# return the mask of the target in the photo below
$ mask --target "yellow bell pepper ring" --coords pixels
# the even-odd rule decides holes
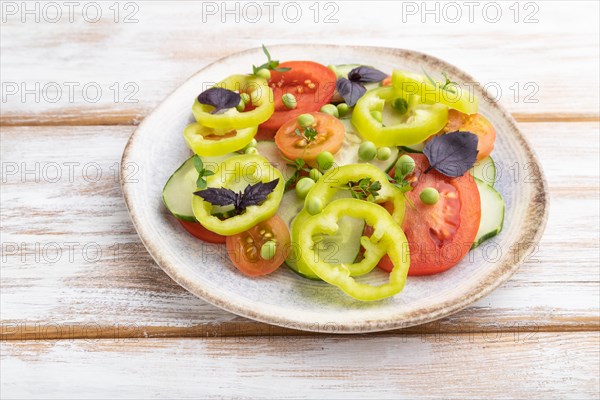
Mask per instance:
[[[196,154],[200,156],[221,156],[241,149],[251,142],[258,130],[258,126],[254,126],[235,130],[225,130],[221,131],[206,127],[199,123],[193,123],[184,128],[184,138],[189,148]]]
[[[404,233],[400,227],[385,209],[373,203],[355,199],[339,199],[331,202],[320,213],[307,218],[300,230],[298,241],[299,253],[302,260],[315,274],[323,280],[338,287],[351,297],[364,301],[375,301],[390,297],[402,291],[405,285],[410,263],[408,242]],[[361,236],[361,243],[365,250],[361,263],[365,265],[361,269],[373,269],[384,254],[388,254],[394,266],[390,273],[388,282],[378,286],[357,282],[352,276],[351,269],[352,265],[327,263],[319,257],[315,244],[314,236],[335,234],[339,228],[337,221],[343,216],[361,218],[374,229],[371,237]]]
[[[439,103],[467,114],[476,114],[478,111],[478,100],[474,93],[468,91],[464,91],[459,85],[455,84],[445,88],[440,83],[432,84],[426,76],[405,71],[399,70],[394,70],[392,74],[392,84],[395,89],[400,90],[408,94],[418,95],[424,103],[432,104]]]
[[[246,231],[257,224],[270,218],[276,213],[284,193],[285,181],[280,171],[273,167],[267,159],[259,155],[253,154],[246,154],[227,158],[216,167],[213,175],[206,177],[207,188],[226,188],[236,191],[240,191],[250,184],[254,184],[260,181],[264,183],[279,179],[278,184],[262,204],[247,207],[243,213],[225,219],[221,219],[212,213],[214,206],[199,196],[193,196],[192,205],[192,210],[195,217],[204,227],[213,232],[226,236],[231,236]]]
[[[197,97],[192,107],[193,114],[197,122],[207,127],[221,129],[241,129],[253,126],[257,126],[270,118],[274,111],[274,102],[273,93],[266,80],[252,75],[233,75],[216,84],[215,87],[219,87],[229,90],[249,94],[252,106],[256,107],[249,111],[245,111],[241,112],[234,108],[227,109],[225,112],[213,114],[214,106],[199,103]]]
[[[380,87],[369,91],[358,100],[352,115],[352,123],[366,140],[372,141],[377,147],[406,146],[422,142],[430,136],[437,133],[446,125],[448,118],[448,107],[442,104],[427,104],[422,102],[418,95],[411,95],[392,87]],[[404,98],[409,107],[403,115],[396,115],[390,104],[399,97]],[[384,116],[383,121],[375,117],[374,114],[380,115],[380,112]],[[387,120],[387,116],[393,117],[391,123]]]

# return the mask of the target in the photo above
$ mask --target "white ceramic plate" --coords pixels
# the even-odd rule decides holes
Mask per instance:
[[[236,314],[260,321],[301,330],[353,333],[379,331],[421,324],[452,314],[484,296],[509,278],[535,242],[539,241],[547,216],[547,196],[546,185],[539,162],[511,116],[499,105],[484,100],[483,92],[477,88],[475,92],[480,97],[480,110],[493,124],[497,131],[497,142],[492,156],[496,161],[500,176],[496,186],[506,203],[504,228],[500,235],[485,243],[449,271],[431,277],[409,277],[404,291],[392,298],[376,302],[358,302],[331,285],[303,279],[283,266],[271,275],[259,278],[248,278],[237,271],[228,259],[223,246],[204,243],[190,236],[168,212],[162,204],[161,190],[172,172],[191,154],[184,142],[182,132],[185,125],[192,121],[191,106],[195,97],[211,83],[217,82],[231,74],[249,71],[252,64],[263,63],[264,57],[261,49],[255,48],[226,57],[204,68],[185,82],[148,116],[130,138],[122,157],[122,185],[127,206],[136,229],[149,252],[166,273],[190,292],[210,303]],[[400,68],[420,72],[422,68],[430,72],[446,72],[457,82],[476,82],[473,78],[452,65],[433,57],[413,51],[387,48],[325,45],[278,45],[269,48],[275,59],[284,60],[308,59],[327,64],[359,63],[372,65],[384,71]],[[139,166],[136,183],[127,179],[129,162]],[[386,278],[383,272],[374,271],[369,279],[373,282],[381,282]],[[512,168],[521,171],[520,177],[516,180]]]

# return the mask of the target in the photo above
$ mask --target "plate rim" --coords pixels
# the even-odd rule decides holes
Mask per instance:
[[[159,247],[154,245],[132,205],[130,182],[124,179],[130,151],[150,117],[162,108],[168,100],[183,86],[195,77],[215,65],[225,62],[230,58],[257,51],[262,47],[252,47],[220,58],[202,67],[179,85],[152,110],[131,134],[125,146],[121,157],[120,174],[120,183],[127,210],[140,240],[159,267],[172,279],[189,292],[203,300],[228,312],[260,322],[304,331],[349,334],[376,332],[404,328],[431,322],[458,312],[485,296],[507,281],[516,272],[535,243],[539,243],[548,221],[549,203],[548,185],[543,171],[543,167],[531,145],[521,131],[512,115],[498,101],[489,101],[487,104],[502,114],[519,140],[519,146],[537,166],[534,173],[535,195],[528,207],[526,218],[536,223],[526,225],[519,233],[518,243],[528,243],[525,247],[519,246],[518,253],[512,262],[504,262],[496,269],[499,273],[491,274],[477,284],[475,289],[468,291],[456,301],[447,300],[432,307],[413,311],[408,319],[386,319],[366,320],[336,323],[332,332],[331,325],[321,327],[313,322],[308,322],[282,315],[258,311],[226,299],[188,278],[179,274],[177,266],[164,257]],[[404,53],[421,58],[424,62],[441,64],[448,67],[449,73],[457,72],[471,82],[477,82],[471,75],[450,63],[434,56],[419,51],[401,48],[357,45],[350,45],[355,49],[392,53],[400,59]],[[269,45],[270,49],[294,47],[298,48],[317,47],[323,49],[340,50],[349,46],[332,44],[293,44]]]

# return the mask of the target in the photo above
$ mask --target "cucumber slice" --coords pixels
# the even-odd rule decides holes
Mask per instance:
[[[338,65],[329,65],[328,68],[332,70],[336,75],[337,78],[347,78],[350,71],[355,68],[362,66],[361,64],[340,64]],[[339,94],[336,90],[331,100],[331,103],[340,103],[345,101]],[[369,90],[380,86],[380,82],[375,82],[373,83],[369,83],[363,84],[367,90]]]
[[[192,209],[192,200],[193,192],[197,190],[196,183],[198,175],[194,165],[193,156],[185,161],[171,176],[165,185],[162,192],[163,201],[167,209],[178,219],[190,222],[196,222]],[[225,159],[232,156],[233,152],[224,156],[212,157],[202,157],[204,167],[211,170]]]
[[[478,178],[474,178],[479,191],[481,204],[481,219],[479,228],[472,249],[478,246],[484,241],[497,235],[502,229],[504,218],[505,205],[501,196],[494,188]]]
[[[174,172],[165,185],[162,192],[163,201],[168,210],[177,218],[186,221],[195,222],[196,220],[192,211],[192,194],[196,189],[196,181],[198,177],[198,173],[195,168],[194,164],[193,157],[190,157]]]
[[[484,159],[475,163],[475,164],[470,170],[471,175],[476,178],[484,182],[493,187],[496,180],[496,168],[495,163],[490,155]]]
[[[344,124],[346,131],[342,148],[334,155],[334,160],[335,164],[340,166],[349,164],[364,163],[364,161],[358,159],[358,149],[362,140],[358,133],[352,124],[350,119],[341,119],[340,121]],[[387,172],[393,168],[397,160],[399,153],[398,147],[390,147],[392,152],[390,158],[384,161],[379,160],[376,158],[368,162],[373,165],[386,172]]]
[[[354,263],[359,255],[361,247],[360,241],[364,228],[364,221],[359,219],[343,216],[338,221],[339,230],[334,234],[325,236],[316,244],[319,256],[323,258],[327,262],[334,264],[343,263]],[[285,260],[285,264],[293,271],[302,277],[313,280],[321,280],[318,276],[311,271],[300,271],[295,254]]]
[[[301,211],[291,220],[290,227],[290,232],[292,243],[289,254],[285,261],[285,263],[292,271],[301,276],[307,279],[319,281],[321,280],[314,272],[307,270],[303,270],[301,271],[297,261],[299,256],[297,253],[298,248],[297,245],[297,234],[294,233],[294,226],[297,230],[299,225],[301,225],[304,220],[310,216],[306,211]],[[285,207],[283,201],[286,199],[283,199],[281,207]],[[295,195],[292,191],[287,193],[292,193]]]
[[[277,215],[285,222],[288,228],[291,232],[291,226],[294,219],[303,208],[304,206],[304,199],[299,198],[296,194],[295,190],[291,190],[284,193],[282,200],[279,207],[277,211]]]
[[[345,216],[342,216],[338,221],[339,230],[334,234],[324,236],[316,245],[320,252],[319,254],[325,261],[333,264],[340,263],[354,263],[358,256],[361,248],[360,242],[360,238],[363,234],[365,224],[364,220]]]
[[[359,64],[340,64],[336,65],[329,65],[328,68],[332,70],[336,75],[338,78],[343,77],[343,78],[347,78],[348,73],[353,69],[358,67],[362,65]]]
[[[264,157],[276,168],[281,172],[283,176],[286,181],[292,177],[295,172],[295,168],[288,165],[290,161],[285,160],[276,145],[274,141],[258,141],[257,145],[257,149],[260,155]]]

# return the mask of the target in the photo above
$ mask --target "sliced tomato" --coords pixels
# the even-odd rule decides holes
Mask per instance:
[[[304,135],[305,128],[300,127],[296,119],[292,119],[280,127],[275,136],[275,143],[283,155],[287,158],[293,160],[300,158],[307,162],[309,165],[314,166],[317,155],[323,151],[328,151],[334,154],[339,151],[342,146],[345,134],[345,128],[342,122],[337,118],[328,114],[317,112],[312,112],[315,122],[312,128],[316,130],[317,134],[314,140],[308,141],[297,134],[296,130]]]
[[[271,71],[271,77],[269,84],[273,91],[275,111],[269,119],[260,125],[257,136],[257,140],[271,139],[280,127],[289,120],[297,118],[301,114],[320,110],[322,106],[330,102],[336,88],[336,75],[332,70],[318,63],[310,61],[290,61],[279,64],[278,68],[291,68],[286,72]],[[283,105],[282,96],[288,92],[295,96],[297,102],[295,109],[288,109]]]
[[[430,275],[445,271],[455,265],[464,258],[473,243],[478,230],[481,216],[481,209],[479,193],[475,181],[467,174],[457,178],[451,178],[441,174],[434,170],[424,173],[429,166],[427,158],[421,154],[411,154],[416,163],[415,171],[410,178],[412,190],[406,193],[407,197],[414,207],[407,206],[403,225],[403,229],[408,239],[410,254],[410,263],[409,275]],[[418,196],[425,187],[435,187],[440,194],[439,201],[434,205],[425,205]],[[390,272],[393,266],[390,259],[383,256],[377,267]]]
[[[286,224],[279,216],[275,215],[269,219],[260,223],[247,231],[226,238],[226,245],[228,254],[235,267],[243,273],[249,276],[257,276],[269,274],[277,269],[282,264],[289,254],[291,241],[289,231]],[[274,257],[268,260],[261,258],[261,248],[264,243],[272,240],[276,242],[276,249]]]
[[[188,232],[194,236],[199,239],[210,243],[221,244],[226,243],[226,237],[215,233],[207,229],[199,223],[185,221],[183,220],[178,220],[181,224]]]
[[[444,127],[443,132],[464,131],[468,131],[478,136],[478,151],[477,160],[479,161],[489,156],[494,148],[496,137],[496,132],[493,126],[485,117],[480,114],[475,114],[469,115],[453,109],[450,109],[448,113],[448,121],[446,126]]]

